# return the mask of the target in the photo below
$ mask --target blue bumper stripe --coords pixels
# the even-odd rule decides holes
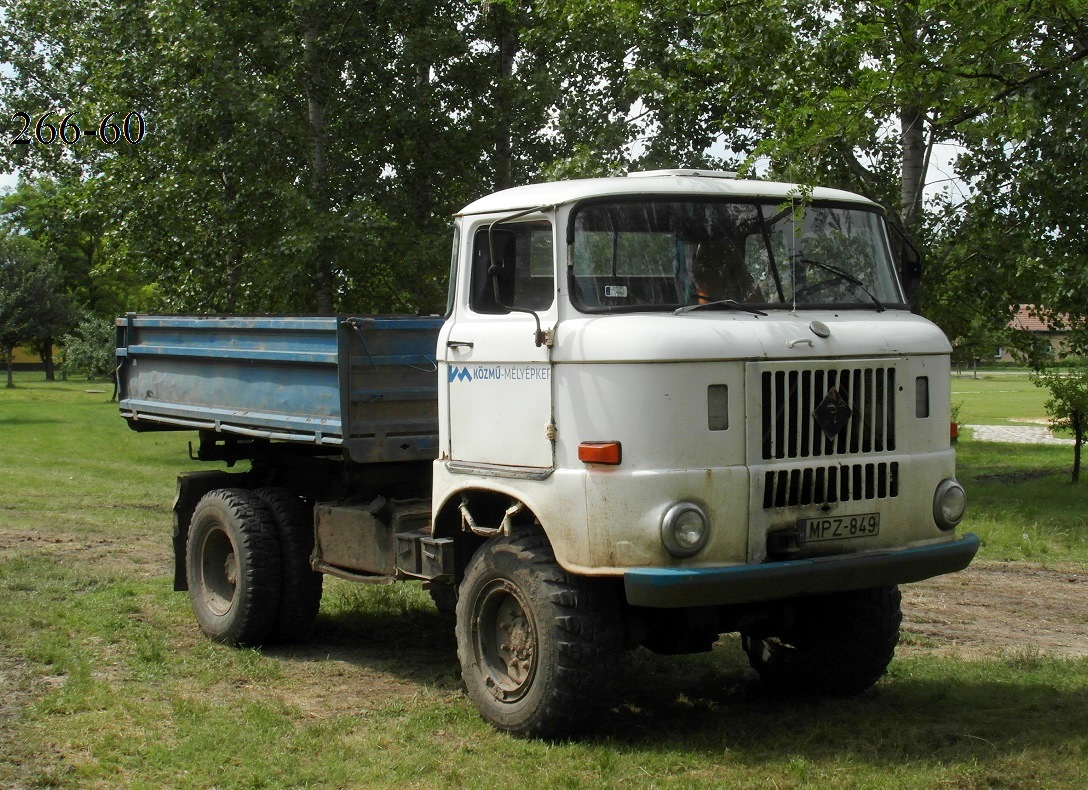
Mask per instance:
[[[796,596],[913,582],[964,569],[971,561],[980,547],[980,539],[972,533],[952,542],[905,549],[803,559],[763,564],[707,568],[640,568],[627,571],[624,575],[626,598],[631,605],[660,608],[725,605],[781,599]]]

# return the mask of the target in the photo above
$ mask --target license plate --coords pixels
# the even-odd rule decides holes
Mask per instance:
[[[879,534],[880,522],[880,513],[866,513],[862,514],[820,518],[808,518],[799,520],[804,542],[838,540],[875,536]]]

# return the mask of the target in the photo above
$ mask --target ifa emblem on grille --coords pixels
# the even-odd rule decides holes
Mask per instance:
[[[813,417],[828,438],[832,438],[839,434],[847,424],[852,416],[852,412],[848,404],[839,393],[836,387],[831,387],[824,399],[818,404],[813,413]]]

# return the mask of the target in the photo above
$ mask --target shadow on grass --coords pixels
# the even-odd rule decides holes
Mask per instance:
[[[339,661],[362,668],[390,673],[403,680],[446,690],[460,689],[459,665],[457,661],[453,619],[438,613],[424,593],[406,599],[401,587],[368,587],[364,585],[350,590],[348,603],[334,602],[330,608],[325,601],[313,638],[302,644],[267,647],[262,650],[264,655],[295,661]]]
[[[1032,749],[1082,750],[1088,725],[1088,661],[1051,659],[1034,655],[1021,662],[1007,658],[979,661],[918,657],[893,662],[889,675],[868,693],[852,699],[799,700],[767,692],[749,668],[738,638],[728,634],[707,654],[663,658],[640,648],[625,655],[611,704],[579,740],[621,751],[694,752],[709,756],[730,753],[731,759],[758,765],[762,760],[781,759],[784,754],[815,762],[850,759],[875,765],[913,763],[928,766],[980,759],[1006,759]],[[452,691],[461,688],[452,621],[425,604],[398,612],[354,611],[322,616],[314,641],[306,646],[265,650],[266,655],[304,661],[336,659],[361,667],[378,668],[412,684]]]
[[[911,762],[933,764],[1018,755],[1029,749],[1082,749],[1088,721],[1088,687],[1063,680],[1064,669],[1088,677],[1088,663],[1041,659],[1036,670],[1020,671],[1001,661],[973,662],[923,658],[893,664],[888,676],[867,693],[851,699],[801,699],[779,696],[765,689],[742,665],[728,643],[702,659],[700,670],[691,671],[691,659],[645,658],[645,665],[658,670],[650,679],[638,670],[625,672],[619,694],[624,702],[603,719],[596,735],[620,747],[669,751],[681,748],[710,754],[727,752],[742,760],[778,759],[785,754],[814,761],[848,757],[872,764]]]

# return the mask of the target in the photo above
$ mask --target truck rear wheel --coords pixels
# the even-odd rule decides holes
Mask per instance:
[[[485,720],[498,729],[519,736],[556,737],[575,731],[593,715],[608,694],[622,648],[617,599],[604,583],[571,576],[559,567],[546,537],[539,529],[493,540],[480,549],[469,562],[457,601],[457,636],[458,654],[468,694]]]
[[[843,592],[806,598],[796,602],[795,618],[776,633],[755,635],[742,632],[742,642],[750,663],[765,684],[776,690],[790,693],[844,696],[859,694],[872,686],[883,676],[894,654],[901,622],[901,596],[897,586]]]
[[[310,559],[314,546],[313,517],[300,498],[285,489],[273,488],[259,488],[254,492],[264,505],[272,519],[279,545],[281,565],[281,585],[278,617],[270,635],[271,640],[281,643],[299,642],[308,638],[314,629],[322,595],[323,576],[312,569]]]
[[[268,637],[278,617],[281,574],[279,546],[272,519],[259,497],[249,491],[233,489],[221,489],[210,492],[201,499],[194,511],[186,547],[186,566],[189,596],[198,623],[203,631],[215,641],[237,646],[259,645]]]

